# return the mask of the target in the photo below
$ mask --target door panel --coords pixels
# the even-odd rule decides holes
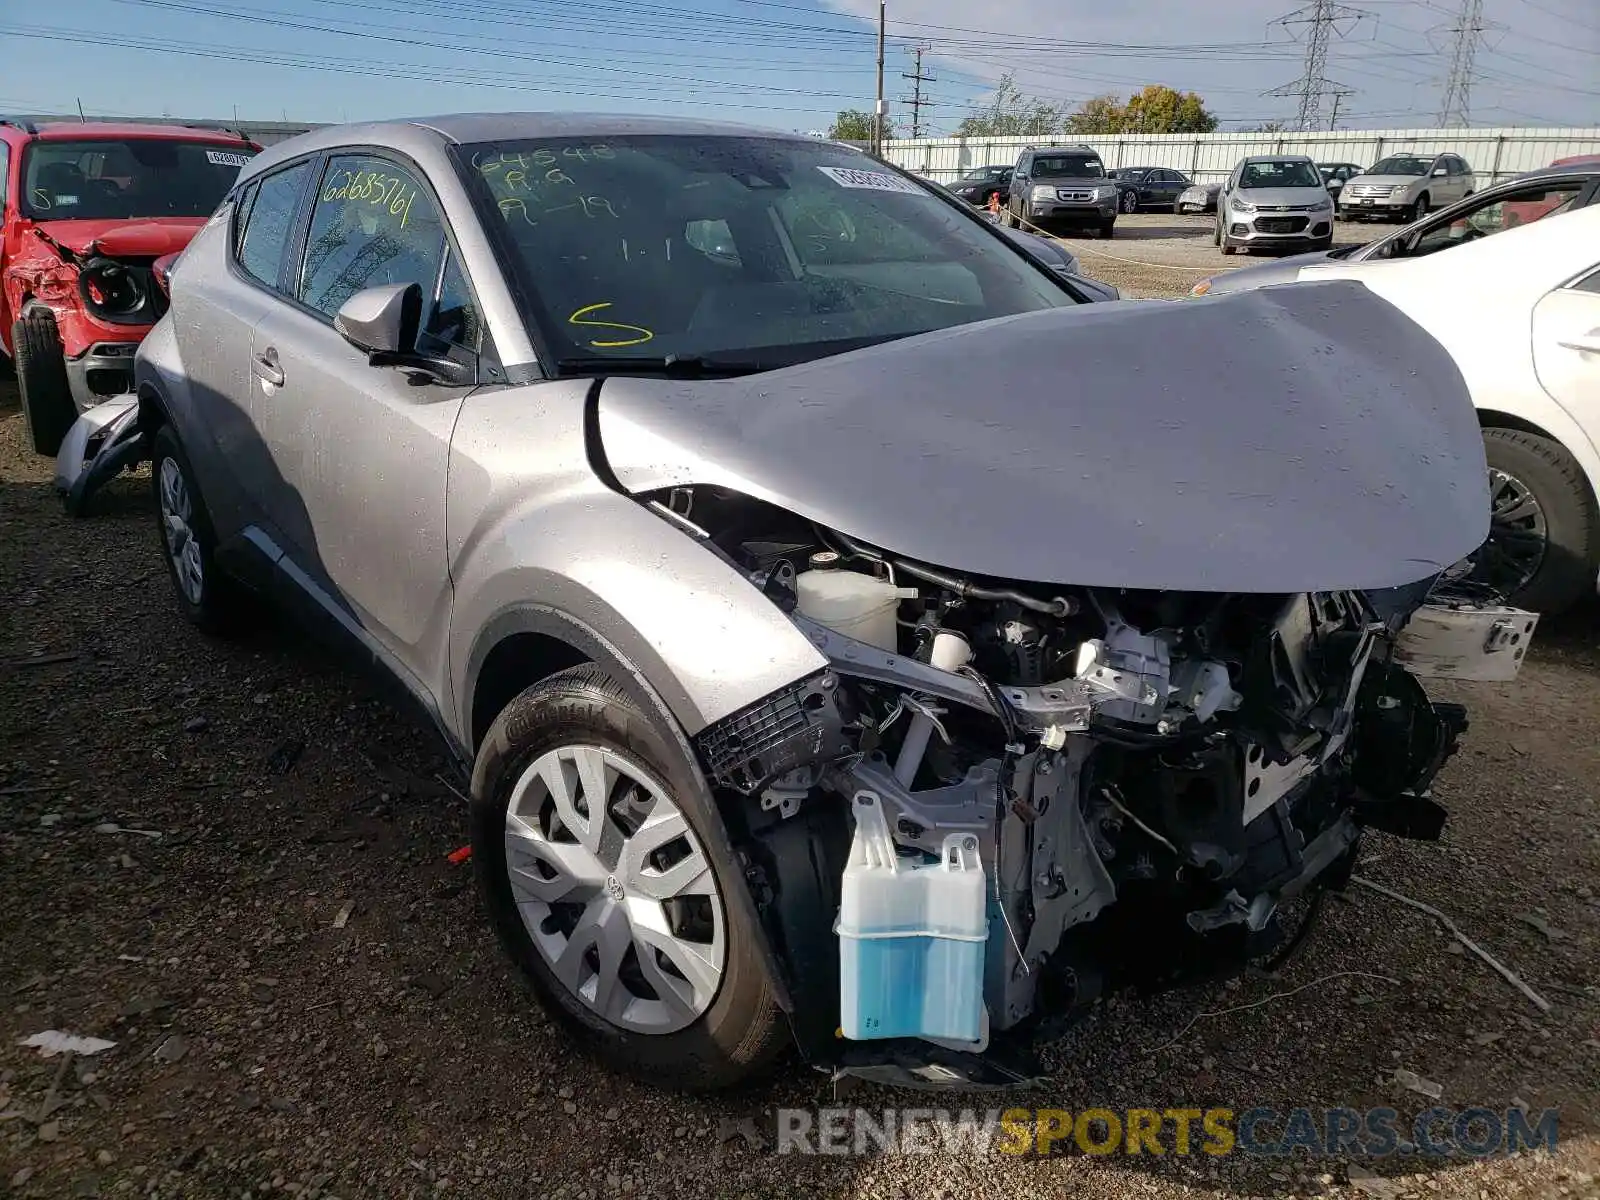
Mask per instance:
[[[252,332],[251,359],[271,361],[282,383],[269,382],[264,368],[251,374],[251,411],[275,468],[266,503],[272,522],[285,538],[284,549],[302,569],[345,605],[358,624],[413,670],[417,664],[415,650],[436,617],[448,608],[449,590],[444,543],[444,520],[449,441],[464,390],[414,384],[398,369],[374,367],[323,319],[285,305],[269,313]]]
[[[311,162],[301,162],[260,178],[241,194],[230,220],[205,226],[185,254],[184,286],[175,290],[171,323],[194,404],[192,427],[179,429],[186,439],[210,439],[215,452],[192,455],[219,539],[225,540],[264,515],[261,503],[272,471],[249,409],[250,379],[247,367],[253,326],[280,300],[266,289],[274,287],[291,241],[301,195],[311,173]],[[225,464],[226,471],[211,471],[213,464]]]
[[[1543,387],[1579,423],[1592,431],[1600,426],[1600,293],[1574,287],[1549,293],[1535,307],[1533,315],[1533,352],[1536,372]]]
[[[289,554],[365,631],[407,668],[418,669],[417,647],[448,609],[450,591],[444,545],[445,488],[449,441],[465,390],[424,382],[397,368],[377,368],[333,328],[332,319],[344,302],[366,287],[415,282],[428,302],[432,329],[447,234],[430,188],[409,166],[368,154],[330,155],[312,198],[303,259],[294,264],[289,285],[297,303],[274,307],[252,331],[250,359],[252,417],[269,450],[277,475],[268,492],[268,509]]]

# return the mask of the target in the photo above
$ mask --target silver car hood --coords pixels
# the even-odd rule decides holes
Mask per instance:
[[[1345,188],[1354,184],[1388,186],[1408,186],[1423,182],[1430,177],[1411,175],[1360,175],[1346,181]]]
[[[974,574],[1015,580],[1145,589],[1258,592],[1388,588],[1420,580],[1475,551],[1489,532],[1486,469],[1478,425],[1464,380],[1443,348],[1404,314],[1357,283],[1340,280],[1241,293],[1199,303],[1111,303],[1045,311],[948,329],[739,380],[685,382],[613,376],[598,392],[598,433],[605,459],[621,487],[635,494],[678,485],[718,485],[764,500],[903,556]]]
[[[1325,187],[1317,186],[1299,187],[1281,187],[1241,188],[1235,193],[1237,197],[1256,205],[1283,206],[1307,206],[1317,204],[1329,198]]]

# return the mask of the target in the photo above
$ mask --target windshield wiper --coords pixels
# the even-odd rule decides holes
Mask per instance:
[[[772,369],[773,364],[748,360],[726,359],[710,356],[672,355],[662,356],[583,356],[560,359],[556,365],[562,374],[604,373],[611,374],[647,373],[664,375],[670,378],[707,378],[744,376]]]

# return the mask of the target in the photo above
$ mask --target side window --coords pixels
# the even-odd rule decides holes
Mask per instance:
[[[473,298],[455,253],[448,253],[437,294],[428,307],[429,311],[418,337],[419,351],[446,354],[452,347],[475,353],[479,350],[481,341],[481,324]]]
[[[9,193],[8,187],[10,146],[8,142],[0,141],[0,220],[3,220],[5,210],[7,206]]]
[[[418,283],[425,296],[432,296],[443,265],[445,241],[442,219],[430,195],[412,171],[384,158],[349,153],[330,158],[314,200],[309,233],[295,296],[305,305],[331,318],[352,295],[366,288],[393,283]]]
[[[1600,269],[1591,271],[1588,275],[1571,285],[1571,290],[1576,290],[1588,293],[1600,295]]]
[[[1504,195],[1425,229],[1416,237],[1406,256],[1417,257],[1534,221],[1569,208],[1581,192],[1581,184],[1572,181],[1552,184],[1534,186]]]
[[[237,259],[242,252],[244,236],[252,206],[259,189],[259,183],[250,183],[235,196],[231,242],[233,255]]]
[[[292,236],[299,199],[310,168],[310,162],[303,162],[263,178],[254,186],[248,202],[248,212],[241,220],[237,256],[239,264],[250,276],[276,289],[286,249]]]

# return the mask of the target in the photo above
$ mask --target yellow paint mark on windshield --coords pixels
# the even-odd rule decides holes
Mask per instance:
[[[618,348],[638,345],[653,339],[653,331],[640,326],[605,320],[587,320],[588,315],[612,307],[612,302],[602,302],[582,307],[568,317],[569,324],[590,329],[624,332],[638,336],[612,340],[589,340],[588,345],[595,348]]]

